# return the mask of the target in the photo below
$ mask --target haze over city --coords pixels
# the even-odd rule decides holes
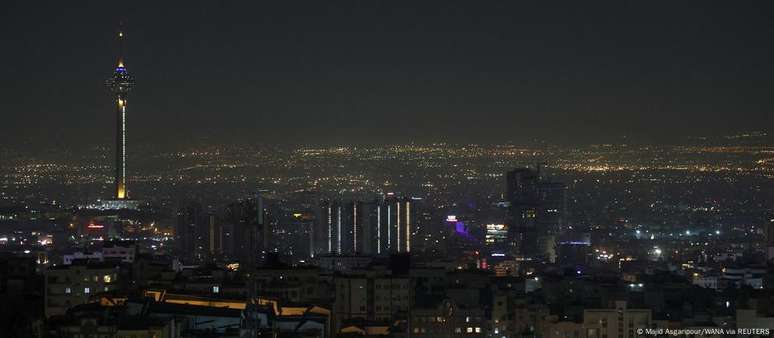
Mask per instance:
[[[772,29],[769,3],[684,2],[655,4],[642,2],[555,3],[432,1],[418,3],[356,2],[184,2],[180,1],[115,3],[105,2],[70,3],[52,2],[45,5],[20,1],[5,4],[0,22],[5,53],[0,54],[0,73],[6,86],[1,94],[2,141],[48,145],[49,138],[65,144],[94,145],[111,139],[109,105],[100,82],[118,50],[113,38],[118,22],[124,22],[128,38],[127,60],[141,85],[136,88],[138,99],[132,102],[133,143],[185,145],[183,140],[204,137],[218,142],[361,144],[417,142],[528,142],[536,139],[566,143],[621,142],[682,142],[686,136],[707,136],[757,131],[772,124]]]

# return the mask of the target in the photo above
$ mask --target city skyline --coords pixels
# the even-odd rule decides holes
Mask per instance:
[[[188,338],[505,338],[771,337],[774,332],[774,137],[769,131],[773,102],[769,12],[762,5],[613,3],[487,3],[473,2],[241,3],[197,2],[51,4],[47,7],[14,2],[0,18],[0,35],[13,53],[0,53],[0,77],[12,83],[0,96],[0,189],[0,336],[47,338],[120,337]]]

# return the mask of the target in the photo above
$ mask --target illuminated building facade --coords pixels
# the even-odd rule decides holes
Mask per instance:
[[[494,251],[498,253],[503,253],[507,240],[508,227],[504,224],[486,224],[485,242],[486,246],[490,247]]]
[[[344,249],[345,253],[370,255],[375,253],[375,244],[376,240],[374,227],[375,219],[375,204],[361,201],[352,201],[346,203],[345,242],[347,244]]]
[[[337,201],[323,201],[320,205],[317,217],[317,230],[315,234],[316,239],[313,251],[316,255],[335,253],[340,253],[342,246],[342,223],[344,220],[342,203]]]
[[[369,204],[361,201],[323,201],[320,205],[315,236],[315,244],[312,251],[316,254],[352,254],[369,253],[371,249],[370,240],[371,233],[370,226],[371,222]]]
[[[118,57],[117,65],[111,77],[107,80],[106,84],[114,96],[116,107],[116,156],[114,184],[115,184],[115,199],[128,199],[128,194],[126,178],[126,162],[127,158],[126,143],[126,117],[127,97],[129,93],[134,85],[134,80],[129,74],[124,64],[123,51],[123,38],[124,34],[121,30],[118,34],[119,44],[122,47]]]
[[[378,199],[367,202],[359,201],[324,201],[320,204],[317,214],[317,224],[314,232],[313,251],[316,255],[321,254],[357,254],[374,255],[410,252],[417,222],[415,201],[409,198],[400,198],[389,195],[383,200]]]
[[[386,214],[385,223],[387,227],[387,231],[386,235],[387,243],[386,251],[399,253],[404,252],[411,252],[413,235],[416,224],[414,201],[409,198],[401,198],[390,195],[388,195],[383,204],[382,208],[382,212]]]

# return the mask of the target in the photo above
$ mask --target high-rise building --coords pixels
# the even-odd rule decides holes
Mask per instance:
[[[342,212],[342,203],[337,201],[330,201],[326,200],[321,202],[318,210],[315,235],[316,238],[313,252],[317,255],[323,254],[340,253],[342,248],[342,231],[341,231],[343,219]]]
[[[223,229],[225,253],[229,256],[238,260],[241,264],[252,267],[258,264],[259,260],[265,258],[266,248],[269,240],[267,237],[270,232],[265,221],[262,195],[258,194],[253,198],[247,199],[232,203],[228,205],[225,211]]]
[[[378,224],[379,220],[378,217],[380,213],[377,199],[369,202],[361,202],[360,218],[359,222],[358,235],[356,238],[358,250],[357,252],[366,255],[375,255],[379,254],[378,243],[380,236],[378,232],[379,228]]]
[[[352,201],[346,203],[345,218],[345,222],[343,223],[345,239],[344,253],[359,254],[364,254],[369,255],[373,254],[373,246],[372,213],[374,204],[360,201]]]
[[[179,209],[177,215],[177,225],[175,229],[176,240],[175,242],[179,257],[186,262],[194,262],[201,258],[198,248],[200,244],[198,238],[200,237],[202,228],[205,223],[204,214],[200,204],[192,202]]]
[[[388,195],[383,202],[382,210],[386,215],[385,224],[387,227],[386,240],[387,238],[387,251],[398,253],[411,251],[414,230],[416,226],[416,214],[414,204],[412,199],[403,197],[399,197],[392,195]]]
[[[107,80],[106,84],[114,96],[116,107],[116,137],[115,141],[116,147],[115,172],[114,182],[115,186],[115,199],[126,199],[129,197],[126,179],[127,175],[126,163],[127,159],[126,138],[126,117],[127,97],[135,83],[133,78],[129,74],[125,66],[123,51],[123,39],[124,35],[123,31],[119,31],[118,36],[120,50],[117,61],[117,65],[111,77]]]
[[[364,224],[368,222],[367,217],[368,213],[364,209],[364,203],[359,201],[326,201],[321,202],[318,213],[316,231],[315,230],[316,244],[314,250],[315,254],[352,254],[361,253],[364,248]]]
[[[408,198],[400,198],[390,195],[383,200],[377,199],[369,202],[357,201],[324,201],[320,204],[317,214],[317,220],[314,232],[313,249],[314,254],[353,254],[376,255],[411,251],[417,220],[414,201]]]
[[[506,198],[510,204],[510,230],[511,243],[517,255],[535,259],[545,259],[553,262],[556,256],[555,247],[556,235],[563,231],[566,212],[566,184],[548,181],[541,176],[540,167],[535,170],[528,168],[518,168],[507,173]]]
[[[222,253],[223,241],[223,230],[221,225],[218,221],[216,214],[214,212],[210,211],[207,218],[207,247],[208,253],[211,257],[219,255]]]
[[[225,257],[230,259],[234,259],[236,257],[237,237],[235,232],[236,226],[234,223],[229,222],[225,222],[221,224],[221,236],[222,252]]]

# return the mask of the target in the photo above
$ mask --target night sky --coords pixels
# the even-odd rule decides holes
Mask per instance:
[[[118,48],[115,39],[119,21],[125,21],[127,42],[127,67],[138,83],[129,100],[129,143],[181,144],[202,139],[220,143],[372,143],[413,141],[488,142],[545,140],[572,143],[629,140],[639,142],[671,142],[685,135],[719,135],[741,131],[770,129],[774,107],[774,13],[771,1],[564,1],[350,1],[331,4],[327,1],[50,1],[4,1],[0,7],[0,114],[0,140],[9,143],[99,145],[111,146],[115,114],[104,82],[114,67]]]

